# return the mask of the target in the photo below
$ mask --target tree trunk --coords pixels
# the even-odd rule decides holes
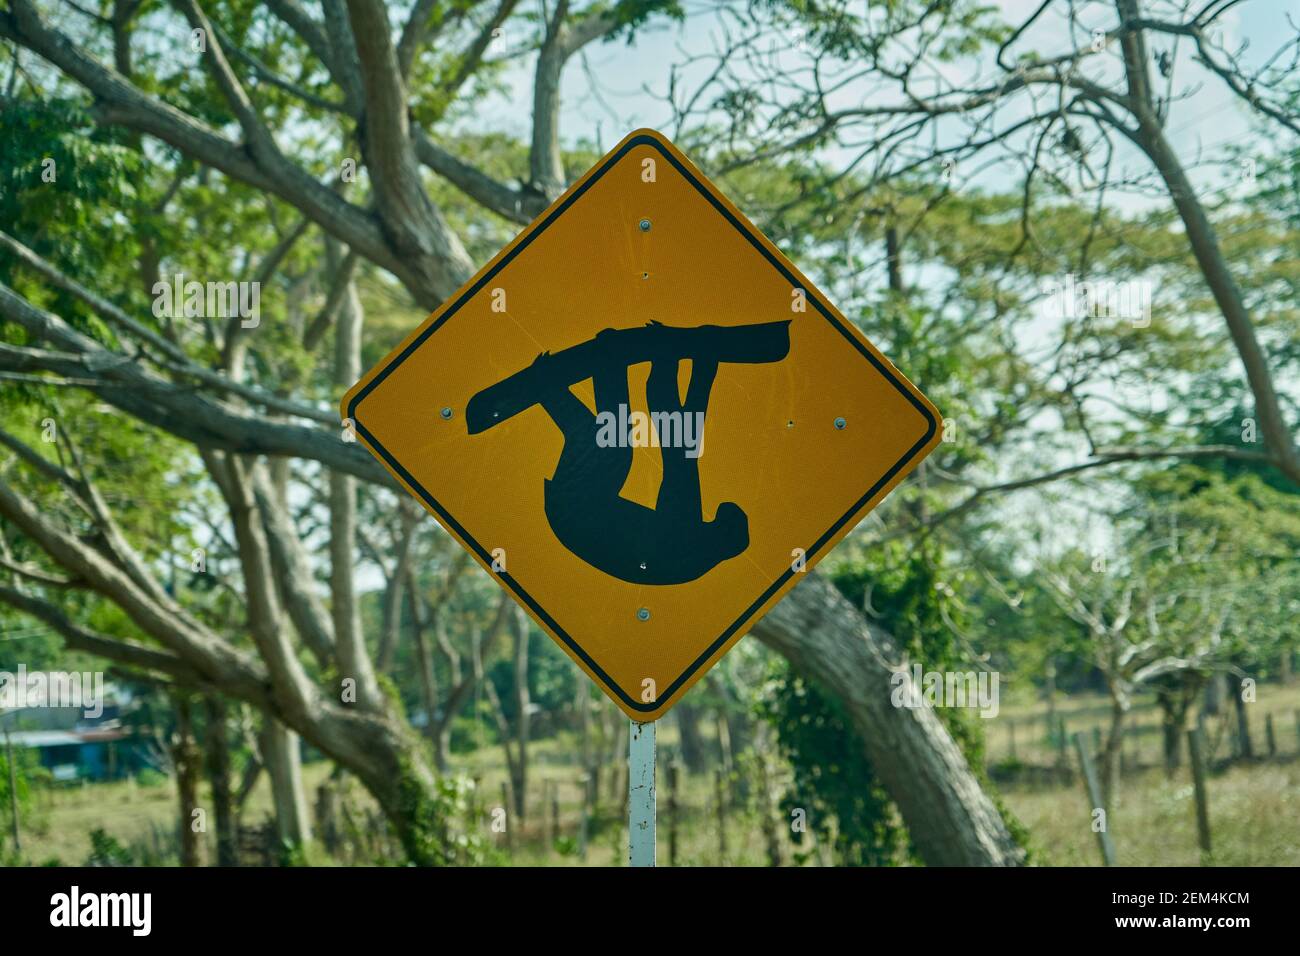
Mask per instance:
[[[1231,674],[1219,674],[1211,677],[1205,688],[1202,713],[1208,716],[1221,716],[1224,701],[1230,692],[1231,680]]]
[[[1111,719],[1101,760],[1102,793],[1107,812],[1112,813],[1117,799],[1121,772],[1121,761],[1125,721],[1129,707],[1127,695],[1121,694],[1112,697]]]
[[[707,754],[705,742],[699,725],[700,717],[696,707],[685,700],[673,707],[679,730],[681,758],[688,771],[694,774],[703,773],[707,765]]]
[[[773,765],[775,749],[767,732],[756,737],[754,750],[757,774],[756,784],[757,798],[756,802],[762,823],[769,867],[779,867],[783,866],[782,839],[784,822]]]
[[[313,737],[312,743],[324,749],[354,773],[376,800],[393,829],[410,863],[423,866],[471,863],[459,847],[464,843],[455,832],[445,799],[440,794],[435,775],[427,761],[425,747],[407,725],[389,716],[347,714],[345,725],[318,726],[326,745]]]
[[[282,844],[287,844],[293,847],[302,847],[311,841],[311,830],[307,799],[301,773],[300,743],[299,736],[271,717],[265,717],[261,737],[261,747],[271,785],[278,835]]]
[[[440,773],[447,773],[449,737],[443,737],[438,719],[439,696],[434,672],[432,655],[414,570],[408,568],[406,593],[412,625],[412,636],[419,673],[421,693],[426,716],[426,733],[435,744],[436,767]]]
[[[234,798],[231,785],[231,762],[228,738],[228,721],[225,701],[216,695],[209,695],[205,700],[207,725],[205,738],[208,776],[212,793],[213,811],[216,829],[217,865],[227,867],[238,866],[238,838]]]
[[[1162,732],[1164,765],[1167,775],[1172,777],[1181,765],[1182,745],[1186,730],[1187,716],[1193,702],[1201,691],[1203,680],[1198,676],[1187,673],[1175,677],[1176,683],[1170,687],[1157,689],[1157,698],[1162,714]]]
[[[341,769],[336,768],[335,772],[318,787],[315,805],[315,830],[317,837],[325,851],[332,856],[337,856],[342,848],[341,806],[345,779]]]
[[[734,759],[735,755],[747,753],[751,751],[754,745],[753,738],[754,734],[752,722],[749,718],[748,710],[743,703],[735,702],[725,706],[722,716],[726,728],[728,748]]]
[[[443,711],[431,734],[435,755],[435,764],[441,773],[447,772],[450,758],[452,724],[460,708],[455,691],[478,680],[476,676],[467,679],[462,677],[458,656],[454,652],[447,633],[445,619],[438,612],[434,617],[433,622],[438,644],[447,659],[450,682],[450,690],[442,706]],[[467,690],[460,695],[462,701],[467,694]],[[473,636],[474,643],[478,641],[478,636]]]
[[[1182,222],[1194,258],[1222,314],[1246,375],[1255,403],[1255,409],[1267,450],[1273,457],[1275,465],[1294,481],[1300,481],[1300,456],[1283,413],[1264,349],[1260,345],[1250,311],[1232,273],[1216,232],[1208,217],[1196,191],[1186,174],[1158,119],[1149,108],[1136,103],[1134,113],[1139,126],[1128,134],[1146,154],[1158,171]],[[1136,0],[1125,0],[1125,6],[1136,10]]]
[[[1181,765],[1181,743],[1184,720],[1178,715],[1169,710],[1164,710],[1162,714],[1163,761],[1167,777],[1172,778]]]
[[[578,710],[580,757],[583,774],[583,835],[585,840],[586,830],[585,820],[596,810],[596,802],[599,796],[599,783],[598,766],[593,749],[592,734],[592,686],[590,681],[580,679],[574,707]]]
[[[608,782],[609,786],[608,792],[611,803],[615,806],[624,805],[627,798],[627,792],[624,780],[627,769],[627,755],[630,742],[628,738],[631,724],[620,712],[614,715],[615,722],[611,739],[612,745],[608,761],[611,766]]]
[[[799,672],[838,696],[863,741],[870,761],[900,811],[920,856],[931,865],[1020,865],[1025,853],[1012,837],[996,806],[984,791],[959,748],[930,708],[893,707],[891,700],[895,670],[902,663],[888,635],[868,623],[828,580],[809,572],[804,581],[753,627],[752,633],[770,647],[788,657]],[[910,678],[902,671],[905,688]]]
[[[328,479],[330,516],[330,535],[329,539],[331,604],[336,650],[341,677],[355,680],[356,700],[363,708],[375,709],[381,706],[375,673],[362,636],[353,574],[355,565],[354,551],[356,536],[356,479],[332,469]],[[355,284],[349,281],[336,321],[334,365],[334,385],[348,388],[360,375],[360,339],[364,316]],[[327,240],[327,256],[331,268],[340,268],[342,258],[336,241]]]
[[[471,693],[483,678],[482,662],[496,641],[509,624],[509,610],[514,606],[508,595],[502,592],[499,597],[496,611],[486,634],[482,635],[476,628],[471,628],[472,666],[468,675],[463,675],[460,657],[447,637],[441,606],[435,606],[434,624],[439,646],[447,660],[451,679],[450,691],[445,695],[441,714],[434,732],[434,742],[439,766],[445,766],[449,755],[451,735],[454,719],[468,701]]]
[[[516,810],[520,820],[524,819],[524,809],[528,772],[528,748],[531,724],[531,701],[528,684],[529,644],[530,636],[528,618],[521,608],[515,608],[515,643],[513,661],[515,692],[516,718],[515,734],[516,738],[515,787]]]
[[[408,581],[408,572],[414,539],[415,517],[409,512],[403,509],[400,535],[396,543],[396,556],[393,570],[384,589],[380,635],[375,658],[375,669],[381,673],[390,672],[399,642],[400,634],[402,596]]]
[[[1045,668],[1044,698],[1046,706],[1046,735],[1049,742],[1054,740],[1059,730],[1058,726],[1056,704],[1056,665],[1054,656],[1049,654],[1046,661]]]
[[[1254,758],[1253,745],[1249,725],[1246,703],[1243,698],[1239,685],[1234,690],[1232,696],[1235,708],[1237,729],[1236,733],[1238,742],[1237,751],[1240,757],[1248,760]]]
[[[204,860],[204,827],[197,826],[196,810],[202,813],[199,792],[202,768],[202,755],[194,736],[190,701],[186,696],[175,697],[176,725],[172,741],[171,756],[175,771],[178,797],[178,841],[181,866],[202,867]]]

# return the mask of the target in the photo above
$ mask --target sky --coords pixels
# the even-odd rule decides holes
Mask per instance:
[[[719,18],[713,3],[686,0],[687,17],[680,24],[659,20],[642,29],[630,45],[622,40],[592,44],[568,65],[563,80],[562,132],[567,143],[588,140],[607,150],[628,132],[643,125],[666,130],[672,116],[664,101],[670,66],[710,52],[720,39]],[[1248,139],[1249,125],[1245,110],[1221,80],[1191,61],[1186,41],[1178,51],[1175,89],[1193,90],[1193,95],[1172,107],[1166,131],[1186,163],[1223,156],[1227,149]],[[1230,9],[1220,21],[1226,43],[1246,42],[1245,61],[1257,62],[1272,52],[1283,38],[1295,35],[1300,19],[1300,0],[1247,0]],[[512,132],[525,141],[529,135],[533,61],[529,57],[508,75],[507,92],[476,105],[473,126]],[[1049,12],[1026,34],[1018,48],[1050,53],[1063,50],[1062,19]],[[1193,170],[1194,181],[1200,189],[1231,188],[1225,177],[1238,171],[1233,169]],[[993,3],[1009,24],[1019,24],[1038,4],[1038,0]],[[1097,4],[1098,27],[1114,26],[1113,5]],[[959,83],[976,63],[950,65],[943,69],[950,78]],[[1130,153],[1121,165],[1136,173],[1149,171],[1149,163]],[[1153,200],[1117,194],[1116,201],[1136,211]],[[1143,8],[1167,19],[1175,19],[1162,3],[1147,2]],[[851,87],[842,94],[846,100],[854,97]],[[996,179],[980,185],[1006,185]]]

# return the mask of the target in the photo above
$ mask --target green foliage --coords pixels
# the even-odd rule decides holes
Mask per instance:
[[[630,45],[635,37],[637,30],[653,17],[660,16],[681,23],[685,18],[685,9],[679,0],[617,0],[610,12],[617,25],[614,31],[607,35],[607,39],[624,38]]]
[[[130,851],[114,837],[102,828],[94,828],[90,834],[92,849],[83,865],[97,867],[109,867],[132,866],[135,862]]]
[[[566,835],[560,835],[555,838],[554,845],[555,852],[562,857],[572,858],[577,856],[579,848],[578,841],[575,837]]]
[[[1183,654],[1203,643],[1211,628],[1221,628],[1219,650],[1210,663],[1226,660],[1267,670],[1270,659],[1295,645],[1294,621],[1300,608],[1300,517],[1294,485],[1269,468],[1252,474],[1226,466],[1213,468],[1185,467],[1154,472],[1136,486],[1137,503],[1124,519],[1129,522],[1127,549],[1138,556],[1134,563],[1146,582],[1146,588],[1161,598],[1155,618],[1160,630],[1147,636],[1166,653]]]
[[[453,719],[451,729],[450,748],[453,753],[465,754],[498,744],[500,739],[490,703],[485,697],[478,696]]]
[[[884,548],[879,556],[845,564],[832,575],[837,588],[857,607],[867,608],[874,621],[891,634],[906,657],[929,671],[969,670],[976,665],[967,658],[957,635],[969,625],[969,612],[957,597],[962,578],[956,571],[948,569],[934,544],[916,546],[910,543]],[[983,735],[977,715],[968,710],[941,708],[936,712],[973,766],[983,766]]]
[[[1201,473],[1212,472],[1227,476],[1253,475],[1272,488],[1293,495],[1300,495],[1300,485],[1286,477],[1276,466],[1252,460],[1225,458],[1217,460],[1210,459],[1197,463]],[[1254,412],[1248,408],[1237,404],[1221,421],[1213,422],[1203,430],[1203,443],[1209,445],[1219,444],[1231,446],[1241,444],[1245,424],[1253,420]],[[1266,448],[1261,437],[1258,445],[1262,449]],[[1291,344],[1293,348],[1298,344],[1293,340]]]
[[[286,839],[280,842],[278,857],[278,865],[282,867],[304,867],[309,865],[306,851],[303,845]]]
[[[56,256],[62,270],[76,278],[93,279],[95,266],[102,261],[104,251],[125,240],[130,232],[121,217],[104,216],[104,205],[129,205],[135,198],[134,180],[139,174],[139,155],[97,129],[78,101],[63,99],[42,100],[16,99],[0,110],[0,142],[4,142],[7,161],[0,165],[0,222],[5,230],[23,236],[39,254]],[[14,271],[6,255],[0,255],[0,278],[12,284]]]
[[[7,751],[0,736],[0,851],[4,850],[8,842],[12,842],[12,816],[14,804],[17,805],[20,829],[32,809],[32,796],[27,773],[23,766],[25,762],[17,751],[14,756],[17,800],[13,802],[11,794],[10,770]]]
[[[143,788],[156,788],[165,786],[169,784],[169,778],[161,772],[152,768],[144,768],[136,775],[135,780],[137,785]]]
[[[581,676],[554,643],[538,630],[529,626],[529,664],[527,678],[530,703],[546,712],[558,712],[571,703],[577,691],[577,681]],[[517,718],[515,675],[512,659],[507,655],[500,658],[489,668],[486,677],[494,682],[506,718],[513,725]]]
[[[408,764],[400,768],[398,782],[398,805],[390,817],[409,863],[419,866],[445,866],[481,864],[488,850],[481,828],[474,825],[473,782],[462,777],[443,776],[432,782]]]
[[[897,862],[907,841],[886,792],[876,779],[861,742],[837,699],[792,672],[787,660],[773,660],[769,682],[758,704],[757,714],[774,728],[781,751],[795,773],[793,786],[781,797],[785,817],[790,820],[799,809],[806,813],[806,825],[819,844],[830,844],[837,863],[845,865],[890,865]],[[793,833],[798,863],[807,862],[811,854],[804,831],[797,829]]]

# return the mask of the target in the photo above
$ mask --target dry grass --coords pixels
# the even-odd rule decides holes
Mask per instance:
[[[1220,774],[1210,776],[1207,786],[1213,853],[1206,865],[1245,866],[1300,866],[1300,761],[1234,766]],[[1169,780],[1161,769],[1149,769],[1122,781],[1118,803],[1108,821],[1120,866],[1196,866],[1202,863],[1197,841],[1193,792],[1189,771],[1185,768]],[[1044,865],[1100,865],[1100,852],[1091,825],[1091,811],[1081,785],[1038,790],[1003,788],[1004,801],[1030,831],[1037,862]]]
[[[1260,688],[1260,699],[1250,709],[1256,750],[1264,753],[1263,714],[1273,713],[1279,754],[1276,759],[1237,764],[1210,776],[1208,787],[1214,853],[1203,862],[1198,848],[1190,773],[1184,765],[1170,780],[1159,766],[1158,716],[1147,705],[1138,709],[1134,723],[1136,731],[1125,752],[1143,768],[1126,773],[1109,824],[1121,865],[1300,865],[1300,745],[1294,715],[1300,704],[1300,688]],[[581,794],[574,741],[564,736],[531,746],[529,819],[514,825],[513,852],[507,854],[503,835],[492,834],[500,863],[519,865],[620,865],[626,859],[622,796],[611,794],[609,774],[602,778],[600,816],[590,827],[585,861],[576,856]],[[167,781],[152,787],[127,781],[39,793],[35,825],[24,834],[24,858],[32,863],[82,864],[90,853],[90,830],[100,827],[136,852],[171,844],[176,812],[174,790]],[[1007,806],[1029,830],[1036,861],[1043,865],[1099,865],[1100,856],[1082,783],[1005,783],[999,788]],[[684,776],[679,801],[679,864],[715,865],[722,860],[714,779],[709,775]],[[1046,736],[1041,704],[1012,702],[988,726],[989,763],[1006,765],[1010,752],[1009,722],[1016,725],[1016,757],[1022,762],[1049,766],[1057,757]],[[756,810],[734,807],[726,812],[726,864],[766,865],[766,843]],[[504,769],[499,748],[489,747],[459,757],[458,768],[479,779],[479,801],[489,828],[491,810],[500,805]],[[1091,735],[1091,727],[1104,724],[1107,703],[1099,696],[1061,702],[1069,730]],[[250,799],[243,819],[256,824],[270,814],[270,792],[264,775]],[[660,773],[659,860],[667,863],[669,822],[664,776]],[[332,768],[324,761],[303,768],[310,800]],[[670,749],[676,731],[671,721],[661,727],[660,747]],[[548,798],[553,787],[559,796],[558,839]],[[312,849],[310,863],[332,863],[319,849]],[[792,863],[794,846],[784,841],[784,863]],[[1221,740],[1218,755],[1224,757],[1228,747]]]

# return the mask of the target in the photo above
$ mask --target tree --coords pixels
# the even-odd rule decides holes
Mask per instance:
[[[1226,45],[1224,18],[1236,4],[1212,1],[1196,8],[1162,0],[1095,0],[1067,5],[1038,4],[1017,23],[1004,23],[995,8],[970,1],[940,5],[909,1],[878,8],[838,0],[812,5],[790,0],[753,0],[748,14],[733,15],[727,43],[710,58],[718,63],[699,87],[674,88],[670,104],[683,124],[703,113],[713,120],[709,141],[718,147],[723,168],[731,170],[837,147],[853,154],[846,167],[863,170],[864,190],[907,181],[921,170],[941,168],[943,180],[955,189],[966,167],[982,174],[995,165],[1013,170],[1023,181],[1025,246],[1039,246],[1033,198],[1041,192],[1074,197],[1085,191],[1094,198],[1097,220],[1079,241],[1066,245],[1085,276],[1096,267],[1089,257],[1111,193],[1159,188],[1182,226],[1179,241],[1192,257],[1244,372],[1264,450],[1233,446],[1092,446],[1090,467],[1133,459],[1226,457],[1270,462],[1293,480],[1300,480],[1300,457],[1280,380],[1259,330],[1272,323],[1268,304],[1251,305],[1243,291],[1246,273],[1233,268],[1212,196],[1205,196],[1170,139],[1169,119],[1179,105],[1196,103],[1197,82],[1175,80],[1194,68],[1204,82],[1220,84],[1269,135],[1291,144],[1299,131],[1290,66],[1300,48],[1300,39],[1288,35],[1263,57],[1247,57],[1247,44]],[[838,168],[803,186],[801,201],[815,198],[844,175]],[[1146,162],[1149,175],[1130,182],[1122,164],[1131,151]],[[1275,158],[1266,145],[1261,156],[1248,156],[1247,188],[1255,189],[1255,170]]]
[[[416,862],[454,860],[455,790],[436,775],[450,744],[431,760],[388,691],[387,665],[400,651],[403,591],[421,664],[422,698],[440,742],[475,678],[436,682],[471,627],[440,638],[441,606],[483,586],[470,575],[445,596],[409,566],[447,541],[417,523],[373,535],[370,516],[396,513],[394,483],[326,408],[366,359],[401,336],[400,307],[434,308],[513,230],[547,207],[591,152],[561,150],[559,99],[564,68],[587,46],[681,14],[670,2],[554,3],[537,16],[514,2],[415,3],[396,32],[381,0],[327,0],[310,10],[293,0],[156,7],[123,0],[57,23],[37,0],[12,0],[0,16],[0,36],[12,44],[5,121],[22,158],[6,182],[0,315],[5,321],[0,374],[22,389],[23,420],[4,439],[15,479],[0,490],[0,515],[20,557],[0,599],[60,632],[69,644],[190,689],[248,703],[358,776],[375,795]],[[889,513],[897,537],[980,517],[980,507],[999,495],[1122,462],[1210,456],[1289,463],[1273,419],[1261,412],[1268,448],[1090,445],[1088,460],[1028,477],[977,479],[989,449],[1014,450],[1042,409],[1086,421],[1078,391],[1125,343],[1035,366],[1016,345],[1035,283],[1061,265],[1034,238],[1093,233],[1078,258],[1122,263],[1124,241],[1105,235],[1115,216],[1037,197],[1053,141],[1078,112],[1144,105],[1130,90],[1036,113],[1038,141],[1021,195],[969,194],[956,203],[930,152],[855,177],[853,163],[828,163],[813,150],[850,122],[898,123],[870,140],[877,159],[914,140],[936,117],[968,117],[1026,89],[1075,87],[1071,65],[1093,55],[1082,47],[1060,61],[1034,60],[990,87],[927,100],[889,56],[918,35],[950,62],[1013,37],[976,5],[961,3],[928,20],[901,3],[862,30],[831,5],[798,5],[812,40],[831,57],[860,57],[874,81],[910,92],[904,106],[836,113],[813,93],[779,104],[777,122],[762,124],[761,82],[714,101],[731,125],[679,116],[694,153],[793,251],[822,259],[856,306],[872,298],[886,348],[919,377],[937,380],[956,423],[971,430]],[[837,697],[928,862],[1007,863],[1021,858],[1010,832],[940,721],[883,707],[887,635],[814,575],[754,631]],[[266,311],[258,325],[157,311],[160,283],[176,274],[261,283]],[[526,143],[499,132],[467,134],[457,122],[475,96],[520,62],[533,73]],[[30,422],[56,392],[63,439],[105,407],[116,417],[95,428],[107,439],[157,445],[148,467],[126,468],[100,448],[76,461],[62,439],[44,448]],[[232,574],[174,589],[175,539],[226,563]],[[168,498],[186,513],[164,535],[132,505],[131,491],[171,482]],[[379,625],[367,635],[354,572],[360,562],[379,568],[385,583]],[[955,273],[935,308],[904,295],[914,261]],[[883,296],[864,286],[854,266],[875,254],[878,229],[889,269]],[[756,30],[788,27],[787,4],[757,4]],[[136,34],[159,29],[185,40],[153,51]],[[1123,44],[1152,25],[1126,17],[1110,39]],[[948,152],[963,161],[988,144],[978,132]],[[927,348],[944,335],[970,336],[970,351]],[[982,232],[1005,245],[978,251],[969,237]],[[1212,242],[1192,252],[1212,272]],[[447,659],[429,666],[431,634]],[[47,156],[61,179],[43,182]],[[1269,100],[1251,106],[1272,121]],[[857,544],[880,540],[873,524]]]
[[[1110,808],[1117,792],[1125,721],[1137,691],[1154,684],[1165,712],[1166,759],[1170,764],[1184,730],[1187,710],[1196,693],[1215,673],[1237,673],[1247,660],[1268,659],[1279,634],[1276,615],[1295,602],[1296,575],[1278,564],[1295,548],[1296,521],[1284,518],[1283,497],[1251,476],[1228,482],[1196,468],[1154,474],[1141,486],[1135,507],[1117,518],[1113,543],[1090,555],[1070,552],[1040,568],[1045,589],[1064,613],[1080,627],[1077,651],[1100,671],[1111,698],[1111,721],[1101,761],[1103,791]]]

